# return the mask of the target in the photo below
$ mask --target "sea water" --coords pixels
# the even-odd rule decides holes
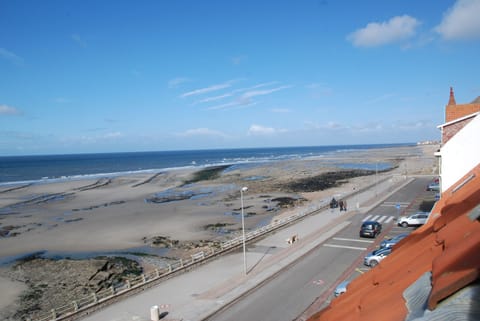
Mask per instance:
[[[375,145],[349,145],[327,146],[293,147],[262,148],[223,149],[201,150],[169,151],[108,153],[55,155],[15,156],[8,156],[0,157],[0,185],[46,182],[58,180],[71,180],[92,177],[113,176],[141,172],[156,172],[169,169],[202,167],[218,165],[228,165],[245,166],[262,162],[325,156],[349,151],[406,146],[413,146],[414,144],[379,144]],[[351,168],[362,168],[373,165],[351,163],[345,166]]]

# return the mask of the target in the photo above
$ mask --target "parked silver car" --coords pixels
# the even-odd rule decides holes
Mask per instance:
[[[387,248],[381,248],[374,251],[370,253],[366,256],[364,258],[364,265],[372,267],[376,266],[379,262],[389,255],[392,251],[393,250],[389,247]]]
[[[428,220],[429,214],[428,212],[420,212],[407,216],[403,216],[399,218],[397,224],[400,226],[404,227],[413,226],[417,226],[425,224]]]
[[[436,192],[440,191],[440,187],[439,183],[437,183],[433,182],[435,183],[431,183],[427,186],[426,190],[429,191],[438,191]]]
[[[334,294],[336,298],[347,291],[347,287],[350,282],[350,280],[348,280],[341,282],[335,289]]]

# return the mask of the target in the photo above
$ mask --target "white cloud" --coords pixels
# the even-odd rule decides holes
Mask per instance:
[[[319,123],[308,120],[304,121],[304,125],[309,129],[320,130],[333,130],[344,129],[348,129],[348,127],[337,122],[333,121],[328,121],[327,123],[323,124],[319,124]]]
[[[278,81],[272,81],[270,82],[262,83],[249,87],[245,88],[241,88],[233,90],[231,93],[234,94],[247,91],[252,91],[250,90],[256,89],[273,85],[278,84]]]
[[[179,77],[169,80],[168,85],[169,88],[176,88],[183,84],[192,81],[188,78],[182,77]]]
[[[259,89],[279,83],[275,81],[273,82],[261,83],[250,87],[231,90],[231,91],[220,95],[208,97],[197,101],[194,104],[215,102],[232,96],[232,100],[218,105],[207,107],[206,110],[214,110],[229,109],[237,107],[243,107],[255,105],[259,102],[252,99],[253,97],[268,95],[291,87],[293,86],[278,86],[273,88]],[[222,84],[215,85],[208,87],[195,90],[182,94],[181,97],[186,97],[194,95],[198,95],[230,87],[235,80],[231,80]]]
[[[23,58],[20,57],[14,53],[3,48],[0,48],[0,58],[6,59],[12,63],[19,65],[23,65]]]
[[[278,83],[276,82],[270,82],[266,83],[262,83],[255,85],[251,87],[235,89],[228,93],[221,95],[205,98],[194,103],[196,104],[201,103],[212,102],[224,99],[225,98],[232,97],[237,94],[243,92],[249,91],[263,87],[272,85]],[[223,105],[226,105],[224,106],[216,106],[208,108],[209,110],[216,109],[221,109],[225,107],[241,105],[240,101],[242,100],[237,98],[237,102],[231,102]]]
[[[441,22],[434,30],[440,34],[443,38],[447,40],[480,38],[480,0],[458,0],[444,15]]]
[[[262,90],[254,90],[245,92],[241,97],[242,101],[244,99],[248,99],[257,96],[266,95],[282,90],[289,88],[291,88],[291,86],[279,86],[279,87]]]
[[[195,103],[203,103],[215,101],[221,100],[228,97],[230,97],[234,94],[228,93],[226,94],[220,95],[212,97],[210,97],[200,100],[197,102]]]
[[[270,135],[286,132],[288,130],[282,129],[276,129],[271,127],[267,127],[255,124],[252,124],[248,130],[247,134],[250,136]]]
[[[331,121],[328,122],[324,125],[321,127],[328,129],[337,129],[346,128],[343,125],[337,122]]]
[[[421,23],[416,19],[407,15],[392,17],[389,21],[380,23],[374,22],[367,24],[367,26],[361,29],[355,31],[348,36],[347,39],[352,42],[354,46],[361,47],[373,47],[401,41],[409,38],[415,35],[416,29]]]
[[[203,88],[198,89],[188,92],[185,93],[180,96],[183,98],[188,97],[190,96],[203,94],[231,87],[232,80],[221,84],[218,84]]]
[[[63,144],[74,145],[79,144],[84,145],[93,144],[112,143],[116,140],[126,136],[120,132],[108,132],[104,133],[101,133],[89,135],[89,134],[77,136],[64,137],[66,136],[59,137],[59,141]]]
[[[107,133],[103,135],[103,138],[106,139],[114,139],[119,138],[124,136],[119,132],[109,132],[111,133]]]
[[[246,107],[255,105],[259,102],[248,101],[250,102],[237,100],[235,101],[229,102],[224,104],[213,106],[206,108],[206,110],[215,110],[230,109],[238,107]]]
[[[76,34],[72,34],[71,37],[71,39],[79,45],[79,46],[84,48],[87,47],[87,43],[79,36],[81,35]]]
[[[20,113],[21,112],[17,109],[13,107],[6,105],[0,105],[0,115],[19,115]]]
[[[190,129],[185,131],[181,133],[178,133],[177,136],[187,137],[196,136],[212,136],[225,137],[227,136],[223,133],[219,131],[213,130],[206,128],[197,128],[195,129]]]

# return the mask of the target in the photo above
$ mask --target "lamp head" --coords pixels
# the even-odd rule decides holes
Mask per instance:
[[[243,192],[247,192],[248,191],[248,187],[242,187],[241,190]]]

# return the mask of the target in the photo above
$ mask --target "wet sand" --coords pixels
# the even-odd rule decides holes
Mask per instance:
[[[245,223],[248,230],[267,224],[273,219],[286,215],[311,202],[341,196],[371,184],[384,175],[405,175],[422,174],[431,175],[437,172],[435,159],[433,155],[438,146],[428,145],[346,152],[319,158],[239,165],[222,168],[205,179],[195,178],[195,170],[181,170],[144,174],[133,174],[95,180],[84,180],[39,184],[0,187],[0,259],[4,262],[30,253],[48,251],[47,254],[74,258],[117,251],[139,252],[158,249],[154,244],[159,237],[165,237],[182,242],[197,242],[201,240],[220,241],[237,236],[241,230],[241,218],[240,189],[245,185],[250,189],[244,195]],[[374,171],[383,164],[391,164],[395,169],[385,173],[346,179],[336,186],[320,190],[318,174],[348,169],[348,165],[360,163]],[[21,288],[12,286],[11,280],[0,278],[1,289],[11,288],[13,292],[1,296],[0,308],[13,301]],[[291,183],[314,182],[313,188],[295,188]],[[292,202],[281,203],[282,198]],[[176,256],[182,256],[177,249]],[[337,164],[344,164],[340,169]]]

